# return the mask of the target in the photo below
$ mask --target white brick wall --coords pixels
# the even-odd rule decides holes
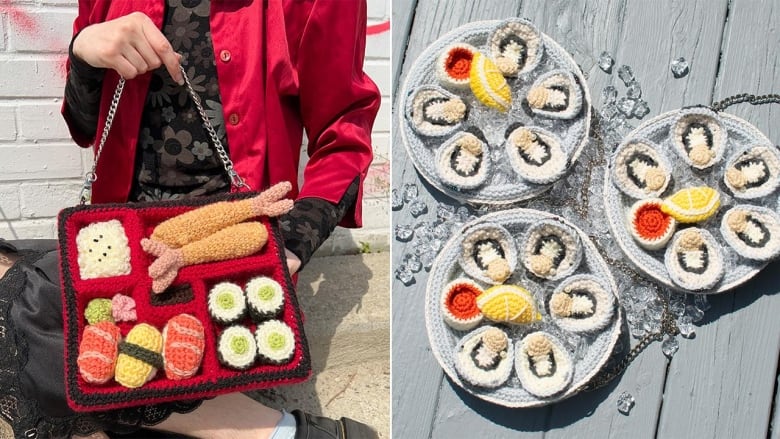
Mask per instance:
[[[81,177],[91,162],[90,153],[73,145],[60,114],[61,97],[64,84],[64,64],[77,4],[77,0],[0,0],[0,132],[0,237],[9,239],[32,238],[50,238],[55,236],[55,218],[60,209],[75,203],[81,186]],[[321,250],[321,254],[353,252],[364,242],[372,249],[387,249],[389,245],[389,201],[390,105],[390,32],[368,35],[365,70],[378,85],[383,95],[382,106],[374,131],[375,158],[369,174],[364,203],[364,229],[357,231],[338,229]],[[389,21],[391,0],[368,0],[369,26]]]

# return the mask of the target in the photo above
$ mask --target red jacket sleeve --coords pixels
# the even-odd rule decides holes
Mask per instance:
[[[304,171],[304,182],[298,197],[318,197],[337,204],[356,176],[360,176],[361,184],[355,205],[359,206],[362,199],[362,183],[372,159],[371,131],[380,103],[380,93],[373,81],[363,72],[366,32],[366,0],[335,1],[331,0],[314,0],[302,34],[296,58],[299,86],[300,111],[309,142],[308,148],[309,160]],[[359,211],[354,205],[347,212],[341,225],[349,227],[359,227],[361,223]]]

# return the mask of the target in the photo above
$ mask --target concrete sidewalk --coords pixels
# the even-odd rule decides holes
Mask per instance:
[[[346,416],[369,424],[379,432],[381,438],[389,438],[390,406],[390,267],[390,253],[385,252],[373,254],[314,257],[301,273],[298,285],[298,297],[305,314],[305,329],[312,357],[313,377],[306,383],[258,392],[252,395],[259,401],[273,407],[290,410],[299,408],[309,412],[335,418]]]

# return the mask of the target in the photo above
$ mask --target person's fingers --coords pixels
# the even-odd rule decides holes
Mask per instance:
[[[141,74],[146,73],[149,69],[149,67],[141,54],[132,46],[128,46],[124,48],[122,53],[122,57],[131,63],[135,67],[137,74]]]
[[[112,67],[124,78],[127,79],[131,79],[137,76],[139,72],[133,64],[129,61],[123,57],[117,57],[113,64],[116,64]]]
[[[141,40],[134,42],[134,47],[143,58],[147,66],[147,70],[154,70],[158,68],[163,64],[160,58],[157,54],[145,40],[141,39]]]
[[[165,37],[148,17],[142,24],[142,30],[146,39],[150,46],[159,57],[174,81],[181,85],[184,83],[180,69],[179,56],[174,52],[172,47]]]

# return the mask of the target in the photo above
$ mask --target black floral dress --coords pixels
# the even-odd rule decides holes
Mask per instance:
[[[77,415],[66,406],[64,386],[61,307],[56,241],[0,241],[0,251],[16,254],[20,259],[0,281],[0,437],[53,438],[68,437],[72,434],[87,435],[101,429],[125,434],[161,422],[174,412],[185,413],[199,407],[200,401],[188,401]],[[145,201],[203,196],[229,191],[229,180],[204,128],[199,115],[186,90],[175,83],[162,66],[154,72],[146,99],[138,141],[130,201]],[[183,56],[182,63],[193,87],[203,102],[205,111],[225,148],[229,151],[229,140],[226,136],[209,23],[210,0],[167,0],[163,31],[175,50]],[[286,247],[298,256],[305,266],[313,253],[331,233],[357,198],[359,179],[358,175],[336,205],[316,197],[296,200],[293,210],[279,220]],[[65,90],[71,118],[78,129],[87,134],[95,134],[104,71],[90,66],[73,55],[70,51],[71,68]]]

